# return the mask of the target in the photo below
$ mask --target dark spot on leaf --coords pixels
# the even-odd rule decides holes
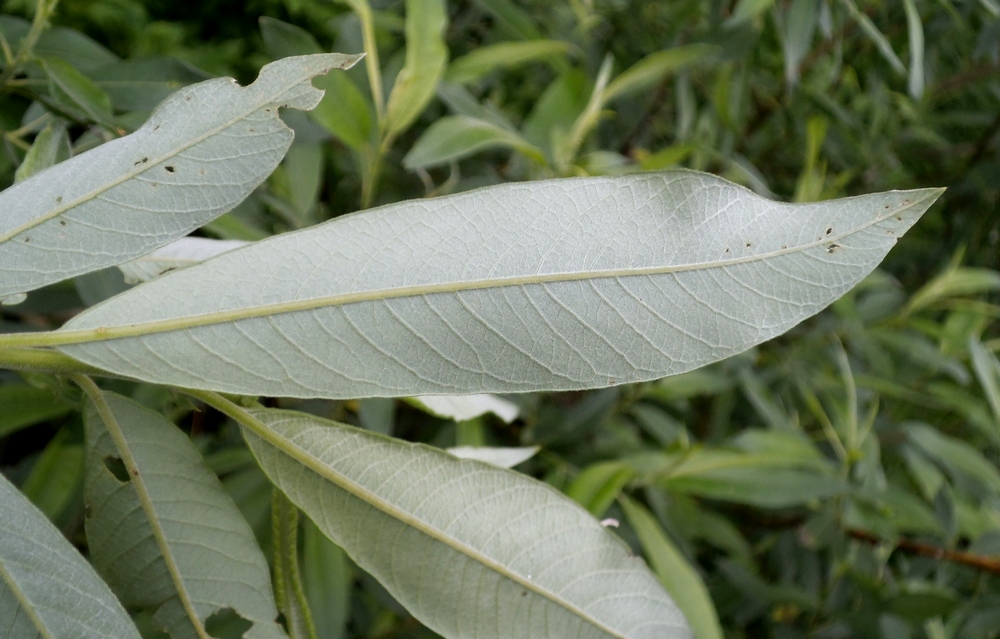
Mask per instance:
[[[782,245],[781,249],[783,250],[787,250],[787,245]]]
[[[203,169],[199,169],[199,173],[200,175],[204,175],[206,174],[206,170],[202,168]]]
[[[727,254],[730,253],[730,248],[727,247],[725,250],[726,255]]]
[[[134,162],[133,166],[135,166],[149,162],[148,161],[148,157],[143,157],[142,159],[135,162]]]
[[[157,124],[154,128],[153,130],[155,131],[159,129],[161,125]]]
[[[175,171],[175,167],[171,165],[167,165],[166,167],[165,165],[165,170],[169,173],[174,173]]]
[[[30,241],[30,237],[25,237],[23,241],[26,243],[29,243]]]
[[[827,246],[827,252],[831,254],[835,252],[837,250],[841,248],[841,246],[837,244],[833,243],[832,243]]]
[[[66,226],[67,224],[68,223],[64,220],[60,220],[59,223],[62,226]]]
[[[903,220],[902,216],[897,216],[896,219],[898,221],[903,221]]]
[[[252,133],[256,131],[255,127],[249,127],[248,131]]]
[[[55,202],[57,205],[61,203],[63,199],[63,197],[62,196],[58,196],[55,198]]]
[[[832,233],[832,227],[828,227],[825,232],[826,235],[828,235]]]
[[[884,208],[887,210],[890,209],[890,205],[886,204]]]
[[[129,482],[130,480],[129,474],[123,461],[120,457],[110,456],[106,456],[103,460],[105,468],[119,481],[123,483]]]
[[[752,246],[751,242],[747,241],[749,242],[746,242],[746,247],[749,248]]]

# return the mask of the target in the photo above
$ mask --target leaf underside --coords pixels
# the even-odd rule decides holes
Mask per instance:
[[[133,259],[186,234],[236,206],[275,169],[290,145],[294,134],[278,117],[278,107],[312,109],[323,95],[311,85],[310,78],[333,69],[350,67],[359,56],[325,54],[284,59],[265,66],[254,84],[241,88],[232,79],[218,78],[182,89],[165,100],[138,131],[54,166],[0,192],[0,296],[24,292],[63,279]]]
[[[139,638],[139,634],[123,607],[85,559],[69,544],[60,531],[5,478],[0,474],[0,636],[13,638],[28,637],[78,637],[84,639],[103,639],[108,637]]]
[[[406,443],[299,413],[263,409],[248,411],[268,426],[269,442],[245,428],[244,434],[260,465],[276,485],[363,568],[372,574],[418,619],[445,637],[472,637],[680,639],[690,637],[684,618],[643,562],[579,506],[549,486],[523,475],[474,461],[460,460],[430,447]]]
[[[938,189],[876,194],[820,203],[792,205],[772,202],[712,175],[682,171],[613,178],[595,178],[502,185],[447,197],[391,205],[264,241],[143,285],[79,315],[57,332],[64,352],[97,367],[143,380],[246,394],[340,398],[583,389],[653,379],[694,369],[737,353],[781,333],[827,306],[873,270],[896,241],[941,194]]]
[[[204,620],[221,608],[231,608],[254,624],[252,637],[277,639],[284,636],[274,621],[278,613],[272,595],[267,563],[254,538],[251,529],[214,474],[209,471],[188,437],[162,416],[114,393],[103,393],[103,400],[136,466],[124,468],[135,477],[123,482],[108,469],[108,461],[122,457],[93,402],[88,402],[85,417],[87,440],[86,498],[91,510],[85,525],[92,560],[126,606],[156,609],[155,620],[175,638],[204,636]]]

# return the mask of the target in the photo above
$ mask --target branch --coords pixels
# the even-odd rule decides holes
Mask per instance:
[[[995,573],[1000,573],[1000,558],[980,555],[966,552],[950,550],[936,546],[904,538],[898,538],[894,543],[894,548],[912,554],[934,558],[964,565]],[[847,531],[848,535],[852,538],[872,544],[881,544],[887,542],[872,532],[852,528]]]

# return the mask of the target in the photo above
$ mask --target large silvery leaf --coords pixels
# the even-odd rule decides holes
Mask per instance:
[[[139,634],[125,610],[111,591],[79,553],[73,548],[58,529],[10,483],[0,474],[0,636],[4,639],[21,639],[29,637],[78,637],[82,639],[104,639],[108,637],[139,639]]]
[[[781,333],[827,306],[872,271],[896,241],[940,195],[940,189],[885,193],[804,205],[777,204],[712,175],[685,171],[650,175],[560,180],[504,185],[441,198],[390,205],[261,242],[150,282],[82,313],[49,337],[67,354],[116,373],[157,382],[249,394],[343,398],[581,389],[657,378],[690,370],[741,351]]]
[[[278,639],[285,636],[275,622],[278,612],[272,594],[268,565],[247,522],[213,473],[209,471],[187,436],[160,415],[116,394],[104,393],[88,401],[85,416],[87,440],[87,473],[84,493],[91,510],[85,522],[91,559],[126,606],[156,610],[154,618],[174,639],[206,637],[205,619],[227,607],[254,624],[247,638]]]
[[[323,95],[309,80],[332,69],[350,67],[358,56],[325,54],[284,59],[265,66],[254,83],[242,88],[229,78],[213,79],[178,91],[165,100],[138,131],[57,165],[0,193],[0,296],[23,292],[72,276],[128,261],[182,236],[236,206],[275,169],[290,145],[294,134],[278,117],[278,107],[312,109]]]
[[[677,639],[690,637],[683,616],[642,561],[579,506],[549,486],[517,473],[474,461],[459,460],[439,450],[396,440],[290,411],[252,410],[248,413],[265,424],[267,441],[246,428],[244,434],[255,456],[272,481],[363,568],[372,574],[418,619],[446,638],[490,637],[544,639]]]

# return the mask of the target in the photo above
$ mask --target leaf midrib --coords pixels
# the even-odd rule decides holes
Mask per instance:
[[[113,340],[181,330],[289,313],[341,306],[364,302],[498,288],[590,280],[660,275],[727,267],[771,259],[835,243],[915,207],[937,195],[937,191],[930,191],[922,197],[912,199],[906,205],[882,214],[868,222],[838,234],[823,237],[815,241],[769,252],[725,260],[677,265],[535,274],[514,277],[442,282],[384,289],[378,289],[309,298],[160,320],[83,329],[62,329],[46,334],[44,340],[34,339],[33,345],[65,345]]]

